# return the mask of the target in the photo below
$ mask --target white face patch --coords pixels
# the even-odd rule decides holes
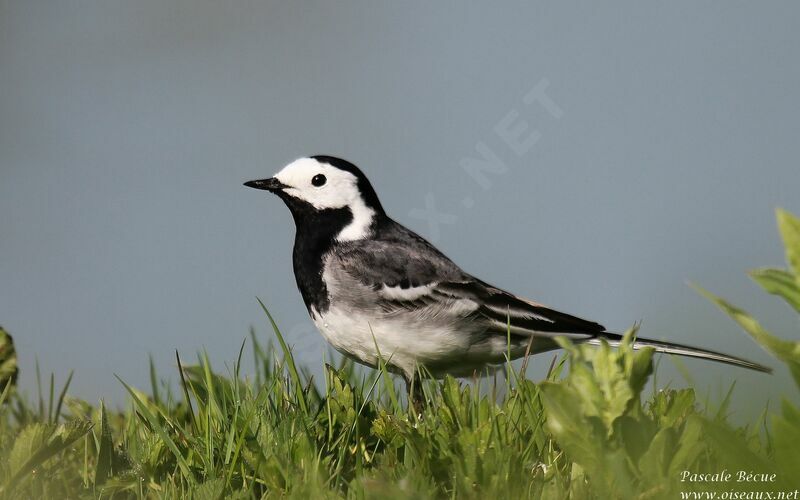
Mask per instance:
[[[352,214],[354,220],[338,234],[336,240],[341,241],[351,241],[366,238],[369,234],[369,230],[375,215],[375,211],[366,205],[357,186],[358,178],[353,174],[312,158],[301,158],[289,164],[274,176],[282,183],[288,187],[284,189],[285,193],[295,198],[305,201],[320,210],[329,209],[338,209],[348,207]],[[324,184],[316,186],[311,181],[318,175],[324,176],[325,180]]]

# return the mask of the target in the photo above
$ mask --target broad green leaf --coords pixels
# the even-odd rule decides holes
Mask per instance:
[[[756,453],[747,446],[743,437],[721,422],[702,419],[703,439],[710,444],[719,463],[731,470],[738,470],[766,472],[773,471],[775,467],[763,456]]]
[[[568,382],[563,382],[575,393],[576,399],[580,405],[582,414],[589,416],[602,417],[605,412],[606,403],[601,390],[599,382],[594,376],[588,365],[578,360],[572,360]]]
[[[597,418],[585,418],[581,404],[575,392],[562,384],[551,382],[543,382],[540,387],[547,418],[547,426],[558,442],[566,451],[588,471],[597,472],[603,468],[603,463],[605,435]],[[593,426],[591,420],[595,422]]]
[[[607,439],[607,430],[599,417],[585,415],[578,393],[564,383],[544,382],[540,386],[547,418],[546,424],[559,446],[564,449],[568,456],[585,470],[597,492],[604,497],[617,497],[624,498],[629,496],[634,483],[634,478],[628,466],[629,460],[626,453],[622,450],[613,446]]]
[[[770,268],[752,270],[749,274],[764,290],[771,294],[779,296],[783,299],[798,312],[800,312],[800,283],[795,276],[785,270]]]
[[[688,417],[678,440],[677,447],[671,459],[669,470],[669,477],[673,478],[677,478],[680,471],[693,469],[698,458],[706,447],[706,443],[703,438],[703,429],[702,420],[698,415],[694,414]]]
[[[603,343],[596,355],[593,364],[594,371],[591,375],[598,383],[603,399],[603,403],[600,415],[607,429],[611,429],[614,421],[624,413],[634,395],[620,362],[620,352],[611,352],[611,348],[607,344]]]
[[[73,442],[80,438],[91,429],[92,423],[87,421],[73,420],[55,427],[51,425],[39,424],[33,424],[22,431],[15,441],[9,458],[11,475],[0,493],[6,494],[12,491],[19,482],[27,478],[30,473],[53,456],[69,447]]]
[[[792,473],[800,470],[800,410],[784,399],[782,406],[782,415],[773,415],[772,420],[775,460],[779,467],[786,473]]]
[[[632,351],[632,354],[624,357],[626,365],[625,372],[628,378],[630,386],[634,396],[638,400],[645,385],[653,372],[653,355],[655,351],[651,346]]]
[[[43,446],[52,430],[46,424],[40,423],[34,423],[24,428],[15,439],[14,444],[9,455],[9,469],[15,473],[23,468],[24,464],[35,454],[37,450]]]
[[[676,444],[676,430],[668,427],[659,430],[653,438],[647,451],[642,455],[638,465],[640,473],[648,482],[655,483],[663,482],[667,477],[669,468]]]
[[[615,432],[621,439],[627,454],[634,463],[638,462],[642,455],[648,450],[655,435],[658,430],[658,426],[649,418],[640,415],[638,419],[628,415],[624,415],[615,421]]]
[[[198,500],[216,500],[224,498],[225,486],[225,480],[221,479],[214,479],[195,486],[191,490],[191,498]]]
[[[570,373],[564,383],[578,394],[583,413],[587,416],[596,416],[601,419],[609,436],[613,433],[615,420],[625,414],[634,404],[638,404],[640,393],[652,369],[652,349],[633,350],[633,331],[629,331],[618,348],[611,348],[605,341],[598,346],[582,345],[577,346],[565,339],[558,339],[560,344],[570,353]]]
[[[779,208],[776,212],[778,227],[784,243],[787,261],[796,278],[800,276],[800,219],[799,219],[787,211]]]
[[[682,389],[680,390],[664,390],[659,392],[653,396],[649,404],[649,413],[657,422],[662,427],[673,427],[683,424],[687,416],[691,415],[695,410],[695,394],[693,389]]]

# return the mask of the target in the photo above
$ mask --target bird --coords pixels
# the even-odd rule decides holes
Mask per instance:
[[[363,172],[351,162],[334,156],[316,155],[294,160],[272,177],[244,182],[245,186],[274,193],[287,205],[296,227],[292,259],[295,281],[313,323],[328,343],[345,356],[374,369],[382,365],[402,377],[415,404],[422,398],[420,372],[434,378],[469,376],[517,358],[560,348],[556,338],[564,337],[575,343],[620,345],[623,337],[598,323],[567,314],[492,285],[464,271],[429,241],[391,218],[384,209],[373,186]],[[755,362],[710,350],[677,343],[636,337],[633,349],[650,347],[659,352],[710,360],[768,373],[771,369]]]

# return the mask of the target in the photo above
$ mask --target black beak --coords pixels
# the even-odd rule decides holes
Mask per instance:
[[[273,192],[277,192],[284,188],[289,187],[281,183],[277,178],[273,177],[266,179],[249,181],[244,183],[244,187],[245,186],[257,189],[266,190]]]

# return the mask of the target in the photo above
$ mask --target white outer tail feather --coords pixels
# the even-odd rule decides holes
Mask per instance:
[[[733,356],[714,351],[675,343],[654,340],[643,338],[634,338],[633,349],[640,349],[646,347],[652,347],[658,352],[715,361],[745,368],[765,373],[772,373],[772,368],[757,363]],[[609,332],[605,332],[596,337],[581,341],[593,345],[599,345],[604,341],[613,347],[617,347],[621,344],[622,336],[618,334]]]

